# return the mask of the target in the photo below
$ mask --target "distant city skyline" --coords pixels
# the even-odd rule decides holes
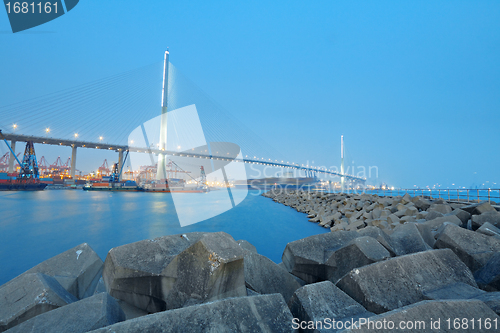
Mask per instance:
[[[437,1],[412,3],[393,1],[294,2],[210,3],[199,1],[186,3],[148,2],[148,6],[129,1],[114,3],[88,0],[58,19],[24,32],[11,34],[6,12],[0,13],[0,38],[2,45],[0,73],[0,129],[14,124],[2,122],[1,107],[136,69],[162,60],[164,51],[169,47],[172,63],[219,105],[260,137],[269,147],[268,151],[278,151],[281,158],[298,163],[340,167],[340,135],[346,138],[346,165],[365,168],[376,167],[379,175],[369,179],[367,184],[411,188],[500,187],[499,161],[500,125],[500,3],[492,1],[472,2]],[[117,160],[117,153],[78,149],[77,169],[88,171],[97,169],[105,158],[110,162]],[[36,146],[37,152],[51,163],[60,155],[64,162],[71,154],[71,148]],[[160,111],[161,86],[150,94],[157,97],[158,115]],[[1,155],[8,151],[2,142]]]

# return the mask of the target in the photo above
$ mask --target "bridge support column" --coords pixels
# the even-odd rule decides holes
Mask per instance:
[[[119,150],[118,165],[118,171],[119,173],[121,169],[122,171],[123,159],[123,150]],[[120,174],[119,181],[123,180],[122,179],[122,174]]]
[[[76,168],[77,147],[76,145],[77,144],[73,144],[72,147],[71,165],[71,168],[70,175],[73,180],[75,178]]]
[[[8,173],[12,173],[14,172],[15,156],[12,152],[10,153],[9,162]],[[11,140],[11,145],[12,151],[16,152],[15,151],[15,148],[16,142],[17,141]]]

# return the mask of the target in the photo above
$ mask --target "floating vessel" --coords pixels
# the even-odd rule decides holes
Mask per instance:
[[[112,171],[113,170],[108,182],[94,183],[88,182],[83,186],[83,190],[88,191],[126,191],[130,192],[145,191],[142,187],[138,186],[135,181],[119,181],[123,170],[123,167],[128,156],[129,151],[127,151],[125,158],[119,171],[118,163],[114,163]]]
[[[0,178],[0,191],[33,191],[44,190],[47,185],[46,183],[41,183],[39,177],[38,166],[35,153],[34,145],[33,141],[27,141],[22,163],[17,157],[0,130],[0,136],[4,141],[14,157],[15,157],[20,167],[20,173],[15,177],[11,177],[7,174],[3,174]]]

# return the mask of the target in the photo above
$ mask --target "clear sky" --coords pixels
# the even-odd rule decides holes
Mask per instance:
[[[290,161],[328,166],[340,165],[340,136],[344,134],[349,162],[361,167],[378,166],[379,177],[369,181],[403,187],[435,185],[446,187],[482,185],[500,188],[500,1],[169,1],[110,1],[82,0],[72,11],[53,21],[25,32],[12,34],[5,11],[0,8],[0,106],[39,96],[162,61],[164,50],[169,47],[173,64],[215,101]],[[81,161],[96,160],[95,164],[101,164],[104,154],[88,151],[81,154]],[[70,155],[68,149],[59,154],[64,160]]]

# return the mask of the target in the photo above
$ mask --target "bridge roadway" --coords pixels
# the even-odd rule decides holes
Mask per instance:
[[[164,154],[183,157],[188,157],[225,160],[228,161],[234,160],[224,156],[220,156],[207,154],[182,152],[176,151],[171,151],[141,147],[135,147],[123,145],[116,145],[108,143],[61,139],[48,137],[41,137],[9,133],[3,133],[4,137],[11,142],[12,149],[15,150],[15,146],[16,142],[20,141],[24,142],[31,141],[35,143],[62,146],[72,147],[71,168],[71,176],[74,177],[76,168],[76,152],[77,148],[84,148],[108,150],[112,150],[119,153],[119,168],[123,162],[123,152],[126,151],[143,153]],[[240,162],[292,169],[303,170],[307,173],[321,173],[327,175],[342,177],[342,174],[334,171],[322,168],[310,166],[302,166],[298,164],[292,164],[245,158],[241,159],[235,158],[235,162]],[[345,174],[344,178],[350,180],[364,183],[367,179],[356,177],[352,175]],[[9,164],[9,172],[13,172],[14,161],[14,157],[10,155]]]

